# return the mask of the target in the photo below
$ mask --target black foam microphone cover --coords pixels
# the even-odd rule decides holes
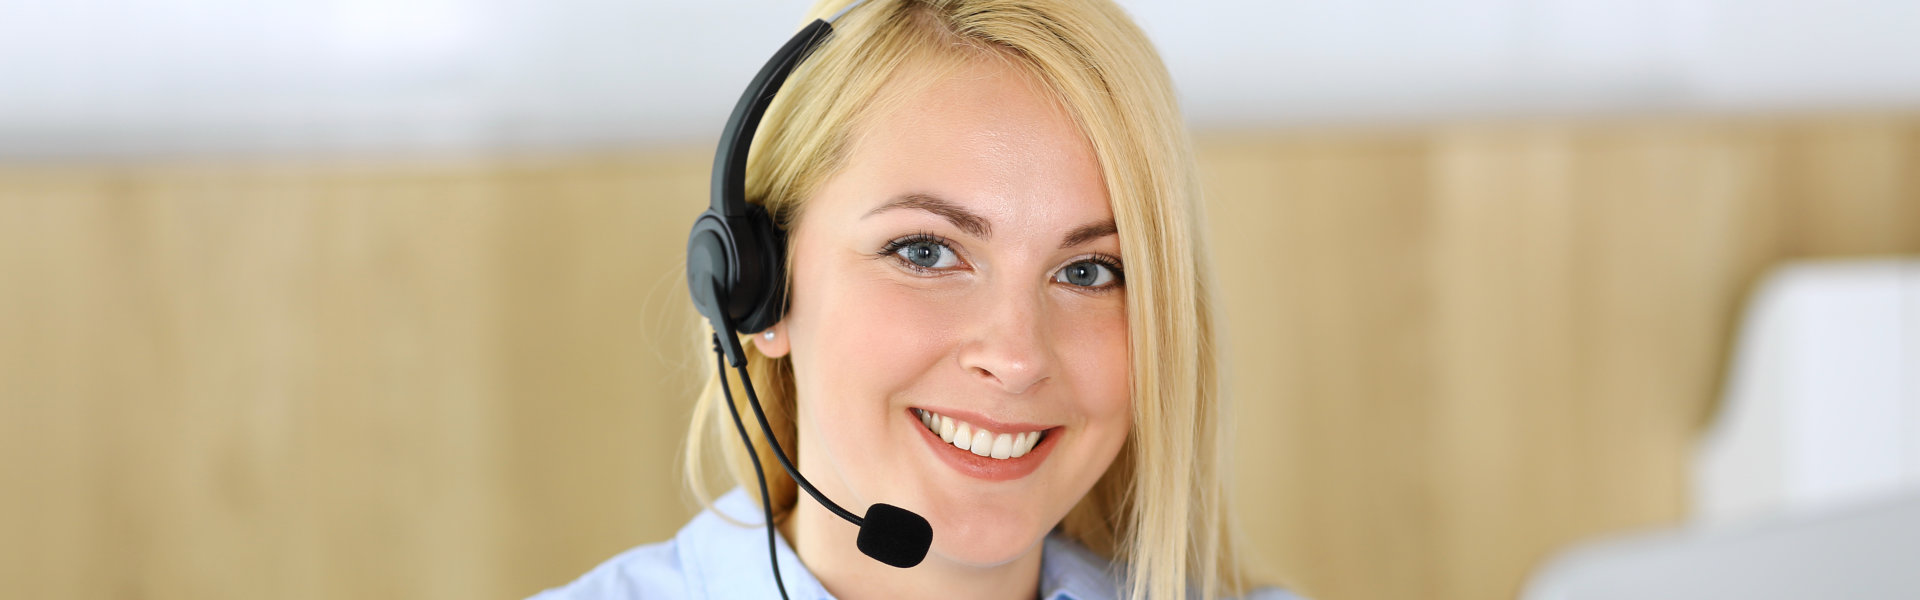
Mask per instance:
[[[869,508],[858,533],[857,546],[866,555],[885,564],[900,568],[910,568],[920,563],[924,558],[931,544],[932,532],[927,520],[911,511],[879,502]]]

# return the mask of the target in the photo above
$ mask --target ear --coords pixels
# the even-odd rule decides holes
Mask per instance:
[[[751,339],[759,353],[770,358],[780,358],[786,356],[790,350],[790,341],[783,320],[768,329],[752,335]],[[767,334],[772,334],[771,340]]]

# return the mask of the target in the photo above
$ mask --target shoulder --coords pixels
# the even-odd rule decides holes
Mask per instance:
[[[1268,586],[1256,588],[1252,590],[1246,595],[1242,597],[1242,600],[1304,600],[1303,598],[1290,592],[1280,588]]]
[[[534,600],[604,600],[650,598],[688,598],[698,600],[764,599],[776,585],[767,563],[768,533],[763,526],[742,524],[757,520],[761,509],[737,487],[690,520],[670,541],[633,548],[603,563],[569,584],[542,592]],[[789,593],[795,598],[831,598],[776,532],[776,554]]]
[[[633,548],[604,562],[570,583],[535,594],[530,600],[602,600],[648,598],[676,598],[687,597],[685,581],[675,541],[669,541]]]
[[[1105,600],[1123,598],[1123,574],[1112,562],[1091,551],[1072,539],[1056,532],[1048,536],[1045,541],[1042,571],[1042,600]],[[1260,587],[1252,590],[1237,600],[1303,600],[1298,596],[1277,587]],[[1195,592],[1190,598],[1200,598]]]

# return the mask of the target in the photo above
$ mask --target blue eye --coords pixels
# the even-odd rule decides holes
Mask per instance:
[[[957,254],[944,243],[927,237],[911,237],[890,243],[887,251],[917,268],[930,270],[951,268],[958,264]]]
[[[1118,278],[1116,268],[1096,260],[1085,260],[1065,266],[1055,274],[1054,281],[1083,287],[1096,288],[1102,288],[1114,285]]]

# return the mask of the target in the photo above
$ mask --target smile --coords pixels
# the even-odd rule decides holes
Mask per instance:
[[[970,451],[976,455],[999,460],[1024,457],[1041,441],[1045,431],[1041,430],[1012,433],[1004,432],[997,433],[978,426],[924,409],[912,409],[929,431],[939,436],[942,441],[962,450]]]
[[[958,411],[949,415],[911,406],[900,417],[920,421],[917,436],[922,438],[937,461],[963,475],[983,481],[1000,482],[1019,480],[1037,471],[1053,449],[1061,444],[1063,427],[1034,424],[997,422],[986,416]]]

